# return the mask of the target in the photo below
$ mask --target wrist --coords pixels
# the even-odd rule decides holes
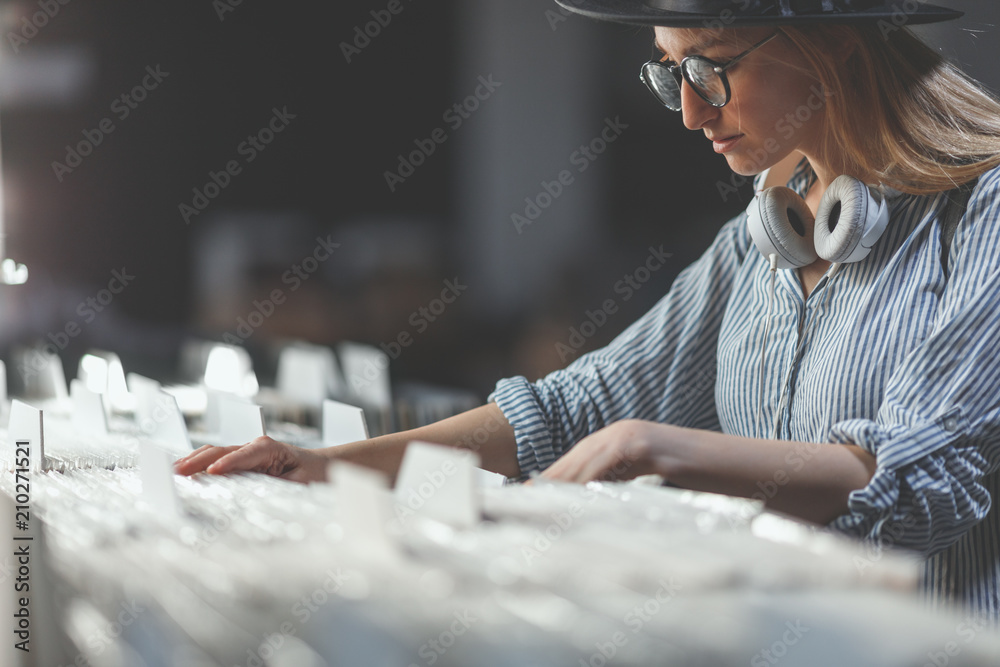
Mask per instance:
[[[655,460],[651,463],[657,473],[672,483],[678,483],[682,480],[696,476],[698,468],[698,455],[703,451],[707,444],[705,436],[710,434],[699,430],[669,425],[664,425],[665,432],[658,442],[655,448]]]

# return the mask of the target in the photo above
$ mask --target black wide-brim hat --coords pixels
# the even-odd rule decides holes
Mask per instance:
[[[964,12],[912,0],[622,0],[555,0],[559,5],[573,12],[596,19],[623,23],[688,28],[744,27],[769,25],[836,24],[854,24],[887,21],[897,26],[933,23],[955,19],[963,16]]]

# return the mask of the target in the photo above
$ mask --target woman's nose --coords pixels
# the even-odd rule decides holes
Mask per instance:
[[[721,110],[717,107],[710,105],[694,91],[688,82],[684,80],[681,87],[681,109],[685,126],[691,130],[701,129],[711,120],[718,116]]]

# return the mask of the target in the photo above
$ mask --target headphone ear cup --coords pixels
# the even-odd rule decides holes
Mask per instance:
[[[834,180],[828,188],[822,199],[818,210],[817,221],[814,232],[815,240],[815,248],[819,257],[831,262],[841,263],[858,261],[866,256],[870,249],[863,247],[861,243],[871,211],[878,208],[867,185],[849,176],[843,175]]]
[[[786,269],[796,268],[808,265],[816,261],[817,255],[813,241],[813,216],[806,203],[796,192],[786,187],[772,187],[760,193],[753,201],[748,210],[748,227],[755,244],[764,256],[776,255],[778,260],[777,268]]]

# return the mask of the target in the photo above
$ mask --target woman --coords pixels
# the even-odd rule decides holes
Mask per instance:
[[[303,451],[263,437],[241,448],[203,448],[177,463],[179,473],[257,470],[299,481],[323,479],[329,458],[351,460],[396,474],[407,441],[418,439],[477,449],[486,468],[517,478],[542,469],[544,477],[581,482],[657,473],[676,486],[764,499],[771,507],[883,545],[912,548],[927,556],[924,585],[932,602],[951,601],[1000,619],[1000,515],[991,501],[1000,491],[1000,314],[1000,224],[1000,104],[900,25],[957,18],[953,11],[915,2],[901,15],[898,7],[871,0],[735,0],[560,0],[570,10],[597,18],[654,25],[656,56],[642,68],[644,80],[662,104],[681,113],[686,127],[702,133],[738,174],[755,175],[759,197],[746,213],[726,224],[708,251],[681,275],[658,305],[606,347],[533,384],[520,377],[499,382],[489,404],[437,424],[331,450]],[[854,245],[842,254],[817,251],[850,225]]]

